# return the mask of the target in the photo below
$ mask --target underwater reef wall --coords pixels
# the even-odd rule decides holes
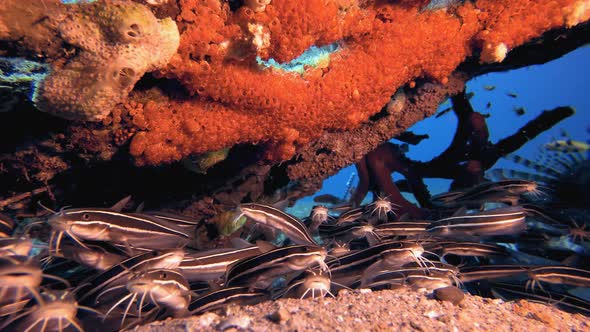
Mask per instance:
[[[23,129],[19,136],[3,134],[0,174],[7,192],[28,191],[74,169],[108,162],[127,165],[129,159],[138,166],[154,166],[196,159],[198,166],[214,152],[232,148],[228,155],[239,165],[264,164],[264,174],[279,173],[293,180],[307,181],[304,190],[313,191],[322,179],[355,162],[372,149],[432,113],[443,99],[461,90],[464,82],[475,75],[548,61],[588,42],[589,1],[578,0],[531,1],[523,0],[484,0],[459,2],[449,6],[430,6],[428,1],[360,1],[324,0],[247,2],[239,7],[235,1],[203,0],[169,1],[157,6],[144,2],[106,0],[67,6],[55,0],[43,0],[44,7],[31,0],[10,0],[0,3],[0,56],[27,58],[51,64],[51,71],[31,97],[32,103],[23,102],[10,112],[0,113],[3,126]],[[258,60],[290,61],[310,47],[337,44],[338,48],[320,63],[295,73],[260,65]],[[284,162],[277,172],[267,172],[267,166]],[[32,110],[39,109],[72,122],[37,113]],[[253,154],[241,160],[234,155]]]
[[[162,77],[178,80],[193,97],[190,101],[167,101],[145,105],[140,123],[147,129],[133,137],[130,151],[139,164],[156,164],[178,160],[191,154],[213,151],[240,143],[269,143],[268,159],[277,161],[290,159],[299,147],[320,137],[323,132],[350,130],[380,111],[399,87],[414,79],[425,77],[444,84],[458,65],[475,52],[480,51],[480,60],[484,62],[500,62],[505,58],[507,51],[550,29],[565,26],[569,27],[588,19],[590,14],[585,1],[483,1],[469,2],[449,10],[421,11],[420,7],[381,1],[342,5],[337,1],[274,1],[259,13],[245,6],[230,14],[228,6],[216,1],[180,1],[181,42],[178,52],[161,72]],[[270,69],[260,70],[254,62],[255,56],[287,62],[313,45],[324,45],[341,41],[342,49],[331,56],[326,68],[310,68],[302,75],[290,74]]]

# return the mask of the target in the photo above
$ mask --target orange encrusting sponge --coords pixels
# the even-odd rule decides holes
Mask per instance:
[[[577,1],[551,1],[495,0],[468,2],[454,10],[421,11],[415,7],[380,1],[361,7],[354,1],[332,0],[308,0],[302,1],[274,0],[260,13],[244,7],[233,13],[217,0],[180,0],[181,12],[177,20],[184,28],[181,32],[181,45],[177,54],[160,74],[181,82],[193,96],[190,100],[167,100],[148,102],[135,116],[136,125],[145,129],[133,138],[131,152],[139,164],[156,164],[175,161],[192,154],[204,153],[247,142],[268,144],[267,159],[286,160],[293,156],[298,146],[320,137],[324,131],[348,130],[357,127],[382,108],[399,87],[418,77],[427,77],[443,83],[456,67],[479,46],[504,44],[510,49],[551,28],[566,25],[564,9]],[[312,45],[326,45],[339,40],[343,49],[330,55],[330,64],[324,68],[308,68],[303,75],[258,67],[255,61],[256,56],[289,61]]]

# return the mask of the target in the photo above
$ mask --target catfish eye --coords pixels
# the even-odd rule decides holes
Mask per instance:
[[[83,221],[84,220],[88,220],[90,219],[90,215],[88,213],[84,213],[82,216]]]
[[[166,279],[167,277],[167,273],[165,272],[164,271],[161,275],[162,280],[163,279]]]

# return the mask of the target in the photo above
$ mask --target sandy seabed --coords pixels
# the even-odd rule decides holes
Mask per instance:
[[[542,331],[590,331],[590,318],[580,314],[570,314],[549,305],[534,303],[523,300],[511,302],[468,295],[457,305],[433,299],[424,292],[401,289],[403,290],[363,291],[341,291],[336,298],[312,299],[282,299],[246,306],[231,305],[216,313],[209,313],[184,319],[171,319],[154,323],[136,328],[137,331],[148,332],[179,331],[355,331],[523,331],[531,332]]]

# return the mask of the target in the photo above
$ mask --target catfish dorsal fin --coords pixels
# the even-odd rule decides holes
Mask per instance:
[[[131,195],[128,195],[113,205],[110,209],[117,212],[121,212],[126,205],[128,204],[131,199]]]
[[[250,247],[252,247],[252,243],[251,243],[244,239],[235,237],[237,238],[231,238],[230,241],[233,247],[237,249],[242,249]]]
[[[136,209],[136,213],[140,213],[143,212],[145,206],[145,202],[141,202],[137,207]]]
[[[288,199],[285,199],[281,200],[274,202],[271,206],[282,211],[284,211],[288,208],[289,202],[289,200]]]
[[[453,213],[452,217],[463,216],[467,214],[467,209],[466,207],[462,207]]]
[[[261,240],[259,240],[255,242],[261,252],[264,253],[268,252],[272,250],[276,249],[276,246],[269,242]]]
[[[402,221],[410,221],[411,219],[410,215],[409,213],[405,213],[403,214],[399,217],[397,221],[401,222]]]

